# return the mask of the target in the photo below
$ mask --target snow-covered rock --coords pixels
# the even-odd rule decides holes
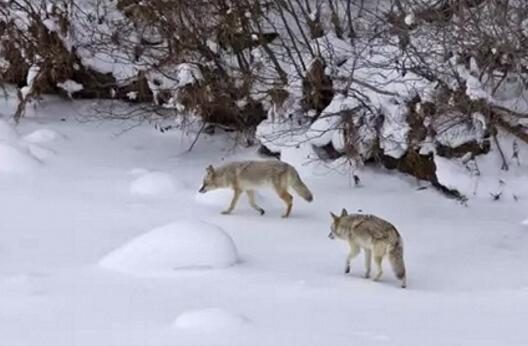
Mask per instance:
[[[380,145],[383,150],[384,154],[392,157],[398,159],[404,155],[408,147],[407,140],[407,135],[410,129],[406,120],[407,108],[405,104],[395,99],[389,99],[380,105],[385,116],[383,124],[380,130]]]
[[[324,146],[331,142],[335,142],[339,146],[344,143],[344,139],[336,138],[343,134],[339,126],[342,121],[342,112],[347,111],[352,111],[359,106],[357,100],[351,97],[347,97],[341,94],[337,94],[332,100],[330,104],[323,110],[319,118],[312,123],[306,134],[307,140],[312,144],[318,146]]]
[[[57,82],[57,87],[61,88],[62,89],[67,93],[69,97],[71,97],[73,93],[83,90],[83,85],[72,80],[66,80],[66,81],[58,83]]]
[[[175,193],[178,190],[184,188],[183,183],[173,178],[170,174],[163,172],[147,172],[140,174],[130,183],[129,190],[131,194],[145,196],[168,195]]]
[[[120,272],[142,276],[159,275],[169,275],[180,269],[211,269],[229,267],[237,262],[237,251],[234,243],[229,235],[217,226],[199,221],[178,221],[152,230],[131,240],[125,244],[111,252],[100,261],[100,265],[104,268]]]
[[[180,314],[174,322],[173,327],[180,329],[197,332],[209,332],[234,330],[240,328],[249,323],[249,319],[245,317],[220,308],[208,308],[204,309],[192,310]]]

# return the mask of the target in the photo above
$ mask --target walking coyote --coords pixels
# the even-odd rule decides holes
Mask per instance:
[[[308,202],[313,201],[313,195],[300,178],[294,167],[284,162],[278,161],[267,160],[265,161],[247,161],[233,162],[214,168],[211,164],[207,167],[205,176],[199,192],[204,193],[208,191],[220,188],[233,188],[234,194],[230,204],[222,213],[227,214],[231,213],[235,207],[242,192],[246,192],[250,206],[263,215],[265,211],[255,203],[254,190],[261,187],[269,186],[273,187],[276,192],[286,205],[286,209],[282,217],[288,217],[291,212],[293,197],[288,191],[289,186],[298,194]]]
[[[344,208],[340,216],[330,213],[332,218],[331,231],[329,235],[331,239],[339,238],[348,241],[350,247],[350,251],[346,261],[345,273],[349,273],[351,260],[358,255],[362,248],[365,254],[366,278],[370,277],[371,261],[371,256],[374,255],[374,261],[377,267],[377,272],[374,278],[375,282],[382,276],[382,261],[385,255],[388,257],[396,277],[401,281],[401,288],[406,288],[406,274],[403,256],[403,243],[400,235],[394,226],[390,223],[374,215],[350,214]]]

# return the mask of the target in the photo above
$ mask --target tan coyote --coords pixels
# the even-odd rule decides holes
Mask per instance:
[[[370,277],[371,261],[372,254],[374,257],[374,261],[377,267],[377,272],[374,278],[375,282],[382,276],[382,261],[385,256],[388,257],[396,277],[401,281],[401,288],[406,288],[406,274],[403,256],[403,244],[401,236],[392,224],[374,215],[354,214],[349,215],[345,208],[343,209],[340,216],[330,213],[332,218],[331,231],[329,235],[331,239],[339,238],[348,241],[350,248],[350,252],[346,260],[345,273],[349,273],[351,260],[358,255],[362,248],[365,254],[366,278]]]
[[[293,197],[288,191],[288,187],[292,187],[294,191],[307,201],[311,202],[313,199],[313,195],[304,183],[303,183],[294,167],[284,162],[271,160],[264,161],[247,161],[233,162],[214,168],[211,164],[207,167],[205,176],[199,192],[204,193],[208,191],[220,188],[231,188],[235,192],[228,208],[221,213],[228,214],[233,211],[242,192],[246,192],[250,206],[263,215],[265,211],[255,203],[254,190],[262,187],[269,186],[273,187],[276,192],[286,205],[286,210],[282,217],[288,217],[291,212]]]

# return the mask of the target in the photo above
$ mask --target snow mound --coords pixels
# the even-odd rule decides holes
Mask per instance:
[[[29,144],[25,146],[31,155],[37,159],[41,161],[43,161],[56,154],[54,150],[47,148],[37,144]]]
[[[39,161],[28,151],[18,147],[14,145],[11,145],[6,143],[0,142],[0,172],[11,173],[22,173],[33,169],[38,166]]]
[[[63,135],[53,130],[49,129],[38,129],[25,136],[24,135],[24,140],[27,142],[35,144],[39,144],[51,142],[65,137]]]
[[[249,323],[249,320],[245,317],[220,308],[208,308],[206,309],[192,310],[185,312],[178,316],[173,325],[175,328],[195,331],[200,332],[223,331],[240,328]]]
[[[204,222],[194,221],[179,221],[152,230],[133,239],[104,257],[99,263],[104,268],[130,274],[143,275],[165,275],[170,274],[179,269],[208,269],[229,267],[237,262],[237,251],[234,243],[228,234],[218,227]]]
[[[160,172],[147,172],[144,173],[138,172],[137,176],[131,183],[129,187],[130,193],[134,195],[150,196],[157,195],[165,195],[174,193],[175,191],[184,187],[182,183],[176,180],[170,175],[168,173]]]

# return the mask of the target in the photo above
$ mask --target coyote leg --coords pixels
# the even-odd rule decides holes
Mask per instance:
[[[377,272],[373,280],[376,281],[378,281],[382,275],[383,273],[382,268],[382,264],[383,256],[379,256],[375,255],[374,257],[374,261],[376,265],[377,269]]]
[[[367,249],[364,249],[365,261],[365,266],[366,270],[365,274],[365,278],[369,278],[370,277],[371,267],[371,259],[372,251]]]
[[[246,192],[250,206],[256,210],[262,215],[265,213],[264,209],[263,209],[256,204],[253,190],[248,190]]]
[[[224,214],[228,214],[232,212],[236,205],[240,196],[240,190],[236,189],[235,188],[233,197],[229,206],[228,209],[225,210],[221,213]]]
[[[353,243],[349,243],[350,247],[350,251],[346,259],[345,272],[345,274],[348,274],[350,271],[350,264],[352,260],[353,259],[359,254],[360,250],[360,249],[357,245]]]
[[[280,198],[286,203],[286,208],[285,213],[281,216],[285,218],[289,217],[292,207],[293,196],[287,192],[287,189],[282,189],[280,183],[275,183],[274,186],[275,189]]]

